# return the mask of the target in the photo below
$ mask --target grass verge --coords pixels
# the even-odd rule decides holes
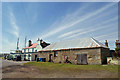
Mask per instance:
[[[118,72],[118,65],[81,65],[67,64],[52,63],[50,62],[30,62],[23,64],[26,65],[30,65],[38,67],[38,68],[52,71],[54,70],[58,71],[57,70],[65,72],[64,71],[66,72],[67,70],[67,72],[72,71],[76,71],[77,72],[82,70],[87,71],[101,71],[101,70],[113,72]]]

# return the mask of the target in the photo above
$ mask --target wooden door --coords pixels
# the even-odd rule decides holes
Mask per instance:
[[[77,54],[77,64],[87,64],[87,54]]]

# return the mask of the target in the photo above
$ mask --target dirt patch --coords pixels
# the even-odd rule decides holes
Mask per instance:
[[[5,67],[2,69],[3,76],[2,74],[3,78],[111,78],[109,77],[113,78],[117,78],[118,76],[118,74],[117,73],[113,73],[108,71],[102,71],[98,70],[100,71],[96,70],[92,71],[88,70],[90,71],[85,70],[73,71],[74,70],[68,71],[64,71],[52,69],[49,70],[45,69],[41,69],[34,66],[26,65],[17,65],[13,66]]]

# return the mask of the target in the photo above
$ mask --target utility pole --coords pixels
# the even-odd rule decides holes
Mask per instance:
[[[27,35],[25,38],[25,48],[26,46]]]
[[[19,50],[19,38],[18,36],[17,46],[17,50]]]

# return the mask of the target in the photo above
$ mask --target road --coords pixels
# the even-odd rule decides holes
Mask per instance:
[[[0,59],[0,68],[2,68],[14,65],[24,65],[22,64],[29,62],[27,61],[16,61],[8,60],[4,60]],[[1,65],[2,65],[2,66],[1,67]]]
[[[0,80],[2,77],[2,69],[6,68],[4,69],[8,68],[7,67],[16,65],[17,66],[24,65],[22,64],[29,62],[27,61],[16,61],[8,60],[4,60],[0,59]]]

